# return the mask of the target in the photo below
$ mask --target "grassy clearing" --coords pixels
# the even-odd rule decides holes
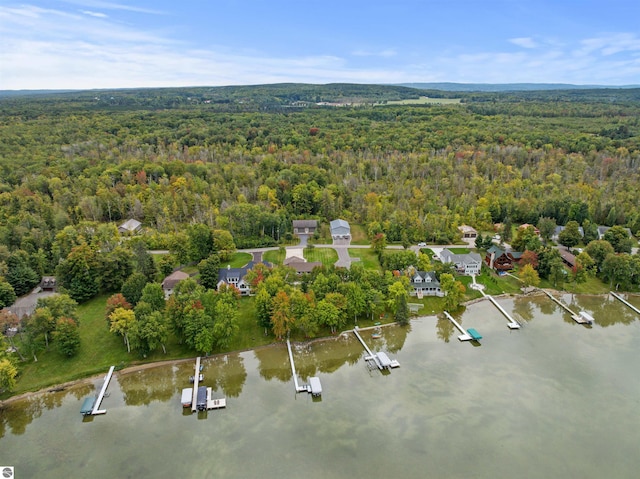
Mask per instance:
[[[309,262],[321,262],[325,266],[329,266],[334,264],[338,259],[338,255],[336,251],[332,248],[305,248],[303,252],[304,254],[304,258]]]
[[[368,245],[370,241],[364,228],[360,225],[350,225],[351,231],[351,243],[359,245]]]
[[[373,250],[369,249],[355,248],[351,248],[347,250],[351,258],[359,258],[365,269],[374,269],[379,270],[381,267],[376,254]]]
[[[239,268],[244,266],[251,261],[253,257],[250,253],[242,252],[235,252],[232,256],[230,261],[226,263],[221,263],[220,267],[225,268],[230,265],[233,268]]]
[[[453,253],[454,254],[468,254],[472,251],[468,248],[464,247],[452,247],[447,249]]]
[[[433,258],[434,254],[435,255],[434,251],[429,248],[420,248],[420,252],[424,254],[428,255],[429,258]]]
[[[275,265],[281,265],[286,257],[286,250],[282,249],[282,250],[279,249],[275,250],[270,250],[263,253],[263,260],[271,263]]]

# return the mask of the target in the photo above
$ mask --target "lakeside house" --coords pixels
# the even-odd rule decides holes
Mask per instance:
[[[598,239],[603,240],[606,232],[610,229],[611,229],[611,227],[605,226],[599,226],[597,227],[598,235]],[[630,229],[631,228],[624,228],[624,229],[627,233],[629,237],[633,237],[632,233]]]
[[[161,284],[165,295],[165,299],[168,299],[173,293],[173,291],[178,283],[183,280],[188,279],[190,275],[182,271],[178,270],[165,277]]]
[[[487,251],[485,258],[485,262],[491,269],[495,269],[497,271],[508,271],[513,269],[514,265],[518,263],[522,255],[522,252],[516,252],[503,249],[496,245],[492,245]]]
[[[220,268],[219,270],[217,288],[219,290],[221,286],[226,285],[234,286],[240,292],[241,296],[248,296],[253,293],[251,285],[245,278],[248,271],[252,269],[258,263],[254,261],[251,261],[244,266],[239,268],[233,268],[229,265],[225,268]],[[270,268],[272,265],[266,261],[261,263]]]
[[[443,297],[444,293],[441,291],[439,282],[434,271],[428,272],[420,271],[416,271],[411,278],[411,284],[410,282],[411,289],[409,293],[412,296],[416,296],[420,298],[424,296],[432,296]]]
[[[445,247],[440,254],[439,257],[442,263],[452,263],[455,265],[457,273],[469,276],[481,274],[480,273],[482,262],[481,256],[477,253],[455,254]]]
[[[565,226],[556,226],[552,235],[551,238],[554,242],[558,242],[559,240],[560,233],[565,229]],[[581,237],[584,237],[584,230],[581,226],[577,228],[579,232]]]

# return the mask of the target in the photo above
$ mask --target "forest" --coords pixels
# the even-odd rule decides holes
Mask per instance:
[[[445,244],[459,240],[458,226],[465,224],[493,233],[495,224],[540,223],[621,226],[640,233],[640,89],[503,92],[449,92],[380,85],[284,85],[95,91],[0,96],[0,300],[4,303],[31,290],[44,275],[56,275],[72,300],[81,303],[101,294],[134,294],[114,300],[112,329],[124,335],[143,289],[179,265],[194,264],[211,273],[237,249],[281,245],[292,240],[292,219],[316,219],[324,225],[339,217],[362,228],[369,240],[408,245],[423,242]],[[320,324],[335,330],[338,315],[356,303],[343,298],[361,294],[338,283],[370,285],[370,294],[396,295],[393,277],[381,271],[375,279],[359,269],[351,274],[326,270],[312,298],[313,287],[282,297],[277,290],[286,290],[281,274],[262,272],[255,281],[268,283],[256,301],[260,326],[271,327],[273,336],[281,338],[295,318],[284,315],[295,301],[302,317],[296,327],[312,337]],[[225,290],[218,297],[200,285],[183,286],[190,296],[175,295],[195,324],[210,324],[207,335],[198,335],[198,327],[176,324],[166,326],[202,353],[225,347],[237,327],[214,318],[232,318],[239,298]],[[139,316],[157,322],[164,310],[156,288],[149,286]],[[58,319],[75,319],[72,313],[60,316],[45,304],[37,331],[54,332]],[[461,98],[458,104],[387,105],[386,101],[424,98]],[[141,221],[145,233],[128,239],[116,231],[118,224],[130,218]],[[161,337],[146,337],[138,330],[137,345],[144,352],[161,346]],[[370,299],[348,315],[371,315],[377,300]],[[154,264],[146,250],[171,250],[161,264]],[[309,305],[325,316],[310,320]],[[275,326],[278,310],[283,329]],[[318,280],[316,275],[305,282],[309,285]],[[35,341],[32,351],[45,346]]]

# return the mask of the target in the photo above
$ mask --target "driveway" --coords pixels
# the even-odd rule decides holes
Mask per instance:
[[[38,299],[47,297],[58,293],[51,291],[41,291],[39,287],[37,287],[30,293],[17,299],[14,304],[7,308],[11,313],[15,314],[18,318],[22,318],[25,316],[30,316],[35,310]]]

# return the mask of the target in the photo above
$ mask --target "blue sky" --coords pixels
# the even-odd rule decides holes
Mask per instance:
[[[253,84],[288,82],[323,83],[340,82],[373,83],[440,82],[489,83],[534,82],[619,85],[640,84],[640,2],[636,0],[339,0],[221,0],[203,1],[133,0],[126,2],[103,0],[16,1],[4,0],[0,5],[0,89],[72,89]]]

